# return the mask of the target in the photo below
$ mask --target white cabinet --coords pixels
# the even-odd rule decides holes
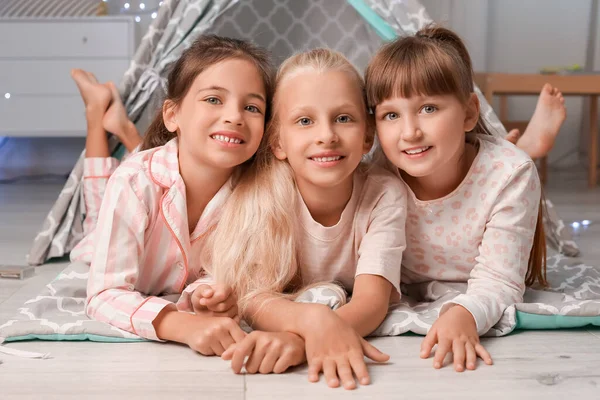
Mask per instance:
[[[59,18],[14,18],[0,19],[0,136],[15,136],[44,137],[59,136],[84,136],[86,132],[84,108],[75,84],[70,77],[70,69],[82,68],[93,72],[101,82],[109,80],[119,83],[134,54],[135,23],[131,17],[103,17]]]

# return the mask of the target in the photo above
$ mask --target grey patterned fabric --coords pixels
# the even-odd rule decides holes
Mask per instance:
[[[382,43],[380,39],[362,18],[346,0],[262,0],[258,1],[246,1],[232,8],[216,21],[211,31],[219,35],[243,39],[251,38],[255,43],[270,50],[277,64],[296,52],[319,47],[327,47],[341,52],[360,70],[366,68],[369,60]]]
[[[27,301],[12,319],[0,326],[0,343],[27,339],[58,340],[128,341],[143,340],[137,336],[102,322],[89,319],[84,311],[89,266],[84,263],[73,263],[68,267],[36,297]],[[516,328],[541,327],[528,321],[533,317],[546,317],[543,328],[561,328],[582,326],[589,323],[600,326],[600,269],[583,264],[576,259],[553,253],[548,260],[548,279],[551,286],[545,290],[526,289],[524,302],[508,307],[499,321],[485,336],[501,336],[509,334]],[[391,308],[385,320],[371,336],[394,336],[409,332],[424,335],[438,317],[442,305],[466,290],[466,283],[434,282],[402,286],[403,295],[400,304]],[[325,304],[334,310],[347,300],[329,287],[315,287],[298,296],[298,302]],[[569,317],[589,317],[588,319]],[[176,301],[172,295],[169,300]]]
[[[161,103],[164,95],[161,82],[168,73],[168,67],[190,44],[193,39],[208,30],[216,18],[229,8],[236,4],[240,0],[167,0],[159,10],[158,15],[143,38],[131,64],[120,85],[120,92],[131,119],[142,133],[148,125],[152,116]],[[51,258],[65,256],[83,237],[83,217],[85,212],[81,189],[82,185],[84,152],[82,153],[58,198],[44,221],[42,229],[35,238],[28,256],[28,264],[39,265]],[[118,140],[114,136],[108,141],[112,152],[118,148]]]
[[[38,296],[27,301],[18,309],[15,317],[0,326],[0,343],[4,338],[6,341],[39,338],[49,338],[52,334],[52,340],[81,340],[85,339],[103,341],[124,341],[141,340],[140,337],[112,326],[108,324],[90,319],[85,314],[86,289],[89,270],[89,264],[78,262],[70,265],[50,283],[44,289]]]
[[[549,288],[542,290],[527,288],[524,297],[524,302],[513,305],[506,309],[501,319],[485,336],[504,336],[516,329],[538,328],[553,329],[579,327],[589,324],[600,326],[600,268],[586,265],[573,258],[567,258],[557,252],[548,257],[548,272]],[[385,320],[371,336],[395,336],[409,332],[425,335],[437,319],[442,306],[458,295],[465,292],[467,287],[467,283],[445,282],[434,281],[418,284],[402,285],[402,299],[399,304],[391,307]],[[334,309],[346,301],[331,289],[316,287],[301,295],[299,301],[325,304]]]
[[[160,9],[158,15],[144,37],[131,65],[121,82],[120,90],[130,117],[136,124],[140,132],[145,131],[157,109],[162,105],[163,89],[169,66],[200,33],[209,32],[225,36],[250,39],[272,51],[276,60],[281,61],[296,51],[323,46],[341,51],[360,69],[364,69],[369,59],[381,44],[381,40],[346,0],[261,0],[241,2],[237,0],[167,0]],[[51,258],[65,256],[81,239],[83,234],[82,223],[85,212],[81,190],[84,154],[82,153],[57,200],[45,220],[42,229],[35,238],[28,257],[29,264],[38,265]],[[431,21],[423,6],[417,0],[364,0],[400,35],[413,34]],[[563,254],[576,255],[579,250],[556,213],[550,213],[546,222],[548,243],[557,247]],[[497,135],[504,136],[506,131],[478,89],[482,113]],[[110,147],[115,150],[119,144],[115,137],[110,137]]]

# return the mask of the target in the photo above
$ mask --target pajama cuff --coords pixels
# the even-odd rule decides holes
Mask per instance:
[[[472,296],[464,294],[460,294],[450,301],[443,305],[440,311],[440,315],[447,311],[452,305],[460,305],[469,311],[475,320],[478,334],[480,336],[486,333],[489,329],[487,322],[487,313],[485,307],[477,299]]]
[[[83,168],[84,170],[84,179],[97,178],[109,178],[119,165],[120,163],[116,158],[108,157],[91,157],[89,158],[84,158]]]
[[[153,322],[161,311],[166,307],[173,304],[173,303],[155,296],[146,298],[142,304],[135,310],[130,319],[131,325],[134,331],[137,335],[150,340],[159,341],[164,341],[157,337]]]

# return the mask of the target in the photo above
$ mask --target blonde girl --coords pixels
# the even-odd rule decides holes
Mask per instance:
[[[356,387],[354,373],[361,384],[369,384],[369,377],[363,355],[380,362],[389,358],[364,340],[384,319],[390,302],[399,297],[400,266],[405,243],[404,235],[406,191],[394,175],[378,167],[365,165],[360,161],[372,146],[374,134],[372,120],[367,111],[362,78],[348,60],[338,53],[327,49],[316,49],[293,56],[284,62],[278,71],[273,106],[273,117],[268,126],[269,145],[265,152],[259,152],[253,168],[239,185],[226,206],[212,239],[212,273],[216,280],[235,287],[243,315],[250,320],[254,328],[274,333],[255,332],[226,352],[223,357],[232,360],[233,370],[240,372],[245,356],[247,372],[280,372],[307,359],[309,366],[309,380],[316,381],[322,370],[329,386],[342,385],[348,390]],[[335,311],[324,305],[295,303],[281,293],[296,293],[307,286],[332,281],[339,283],[342,289],[352,294],[351,300]]]

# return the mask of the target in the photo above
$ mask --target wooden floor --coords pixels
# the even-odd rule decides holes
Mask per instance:
[[[350,393],[340,389],[329,389],[322,381],[313,385],[307,382],[305,368],[299,368],[287,374],[263,376],[235,375],[229,370],[228,364],[218,358],[202,357],[182,345],[150,343],[110,344],[85,342],[29,342],[9,344],[12,348],[51,353],[53,358],[45,360],[30,360],[0,354],[0,399],[95,399],[137,399],[185,399],[272,399],[321,398],[334,399],[349,396],[364,398],[451,399],[528,399],[534,396],[546,399],[600,399],[600,330],[582,329],[556,331],[522,331],[503,338],[482,339],[495,361],[495,366],[480,365],[476,371],[459,374],[447,367],[440,370],[433,370],[431,360],[421,360],[418,356],[421,338],[413,336],[373,339],[373,343],[393,357],[388,364],[370,366],[373,384]],[[17,184],[0,187],[0,263],[22,263],[34,236],[60,189],[56,184]],[[566,222],[588,219],[594,222],[577,239],[582,248],[584,262],[600,266],[600,188],[589,192],[585,187],[585,180],[551,175],[547,193]],[[23,302],[34,295],[67,264],[53,263],[37,268],[35,277],[22,281],[0,280],[0,324],[9,319]]]

